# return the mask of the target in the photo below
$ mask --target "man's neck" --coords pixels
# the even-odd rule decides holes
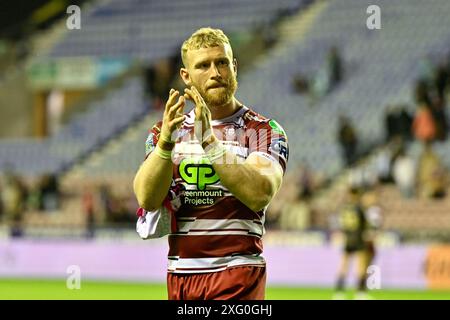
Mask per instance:
[[[239,109],[242,107],[242,104],[240,103],[233,97],[231,101],[229,103],[219,106],[214,106],[210,108],[212,121],[213,120],[214,120],[226,118],[232,115]]]

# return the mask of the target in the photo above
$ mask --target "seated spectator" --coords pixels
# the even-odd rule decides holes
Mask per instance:
[[[436,69],[434,78],[437,97],[444,102],[446,97],[445,94],[446,90],[449,84],[450,78],[449,70],[447,70],[447,68],[446,63],[440,63],[442,64],[438,65]]]
[[[440,198],[444,197],[446,193],[447,183],[447,173],[438,155],[433,151],[430,143],[427,143],[419,160],[418,181],[419,195],[424,198]]]
[[[448,122],[445,103],[443,99],[437,96],[433,101],[432,109],[431,109],[434,121],[436,125],[436,140],[440,141],[444,141],[447,139],[448,131]]]
[[[43,176],[41,183],[42,208],[45,211],[54,211],[60,208],[60,197],[59,184],[58,179],[56,175],[51,174]]]
[[[388,183],[392,182],[391,171],[391,153],[389,149],[385,148],[381,151],[380,151],[376,157],[376,165],[378,180],[381,183]]]
[[[427,143],[434,141],[437,132],[436,125],[435,121],[430,108],[428,104],[421,104],[418,109],[413,122],[413,130],[415,138],[420,141]]]
[[[299,73],[293,78],[293,86],[296,92],[301,94],[308,93],[310,100],[310,104],[314,104],[318,100],[327,95],[337,85],[342,81],[343,73],[342,60],[338,48],[334,46],[328,51],[326,59],[314,76],[312,76],[310,80],[306,75]]]
[[[407,155],[404,149],[402,149],[396,159],[393,165],[393,174],[394,180],[397,185],[400,189],[402,193],[405,198],[409,198],[413,196],[416,182],[416,169],[414,161],[411,157]]]
[[[27,192],[24,185],[20,179],[20,178],[12,174],[8,173],[4,176],[4,181],[1,196],[1,200],[5,216],[6,221],[10,227],[10,235],[13,237],[18,237],[22,235],[22,224],[25,205],[25,200],[27,196]]]
[[[385,113],[385,118],[386,140],[387,142],[394,138],[399,136],[405,141],[411,140],[411,128],[413,120],[412,117],[407,110],[406,106],[387,106]]]

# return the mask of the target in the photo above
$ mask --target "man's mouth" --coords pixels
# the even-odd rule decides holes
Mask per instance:
[[[210,89],[221,88],[225,88],[225,85],[221,84],[214,84],[216,85],[212,85],[208,87],[208,91]]]

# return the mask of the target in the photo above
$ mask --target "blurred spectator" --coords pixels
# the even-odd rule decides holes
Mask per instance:
[[[337,85],[342,81],[343,73],[342,60],[338,48],[334,46],[328,51],[325,62],[320,67],[316,74],[310,79],[305,75],[301,73],[299,73],[294,76],[292,83],[295,91],[301,94],[308,93],[309,95],[311,104],[314,104],[316,101],[325,96]]]
[[[301,73],[299,73],[293,77],[293,87],[295,91],[296,92],[300,94],[307,94],[310,89],[307,77]]]
[[[436,125],[436,139],[440,141],[444,141],[447,139],[448,131],[448,125],[447,120],[446,108],[444,100],[439,97],[436,97],[433,102],[432,109],[432,114],[434,121]]]
[[[431,106],[431,98],[429,92],[428,86],[425,80],[421,79],[415,84],[414,93],[414,97],[416,104],[416,105],[420,106],[422,105]]]
[[[313,177],[312,173],[307,163],[301,163],[298,168],[298,179],[299,195],[299,199],[303,199],[307,200],[312,196],[313,192],[313,183],[314,185]]]
[[[426,143],[424,149],[419,159],[418,181],[419,195],[424,198],[440,198],[444,197],[446,193],[447,183],[447,173],[438,155],[433,151],[430,143]]]
[[[328,67],[329,69],[331,86],[333,87],[339,83],[342,79],[342,72],[343,74],[342,65],[342,61],[338,48],[335,46],[333,46],[328,53],[327,60]]]
[[[357,158],[357,147],[358,141],[356,132],[353,126],[348,118],[344,116],[340,116],[339,120],[338,137],[338,141],[341,147],[343,160],[346,166],[351,166],[356,162]]]
[[[59,209],[60,203],[60,196],[58,179],[56,175],[52,174],[49,174],[42,177],[41,185],[42,205],[42,209],[45,211],[54,211]]]
[[[322,65],[314,77],[311,84],[308,86],[310,90],[309,92],[311,97],[312,102],[314,103],[322,98],[328,94],[332,87],[331,80],[331,76],[329,66],[326,62],[326,64]]]
[[[402,149],[404,145],[403,138],[396,136],[380,151],[376,157],[376,167],[378,182],[385,183],[394,183],[393,170],[394,164]]]
[[[273,19],[272,23],[263,23],[256,27],[255,32],[256,35],[262,37],[263,44],[264,50],[269,50],[274,47],[274,46],[277,42],[279,38],[279,36],[277,28],[274,28],[274,24],[275,26],[278,20],[282,18],[282,13],[280,13],[280,16]]]
[[[367,219],[366,213],[362,204],[362,189],[349,188],[346,198],[345,204],[339,209],[338,218],[338,224],[344,244],[341,252],[340,263],[336,281],[334,299],[343,299],[343,295],[347,276],[350,271],[350,265],[352,258],[356,258],[357,262],[357,295],[361,296],[366,296],[367,265],[369,254],[372,250],[373,243],[368,243],[367,234],[372,227]]]
[[[425,143],[431,142],[435,139],[437,130],[436,128],[436,124],[429,105],[425,104],[420,104],[414,119],[413,124],[413,130],[415,138]]]
[[[449,81],[450,76],[449,72],[445,63],[441,63],[436,69],[435,76],[435,85],[437,96],[444,104],[446,99],[445,92],[450,80]]]
[[[420,58],[418,62],[419,71],[420,79],[422,79],[425,86],[429,86],[433,85],[434,77],[434,65],[432,61],[429,56],[425,56],[421,58]]]
[[[409,198],[413,196],[416,182],[416,169],[414,161],[411,157],[407,155],[404,149],[402,149],[396,159],[393,165],[393,174],[394,180],[397,185],[400,189],[405,198]]]
[[[378,234],[379,234],[383,224],[383,210],[379,196],[378,189],[375,184],[374,186],[367,189],[364,193],[361,199],[361,204],[364,211],[367,223],[367,229],[364,236],[364,239],[366,243],[366,271],[374,260],[377,254],[377,250],[376,245]]]
[[[50,135],[56,134],[59,131],[62,124],[62,118],[64,111],[64,93],[59,90],[52,90],[48,95],[46,104],[48,120],[48,130],[47,134]]]
[[[29,188],[27,200],[27,208],[28,210],[37,211],[42,209],[43,208],[43,204],[41,188],[41,181],[37,180],[29,186]]]
[[[381,150],[376,157],[376,167],[378,179],[379,182],[384,183],[388,183],[392,182],[391,169],[391,151],[387,147],[382,150]]]
[[[1,196],[1,200],[5,216],[6,221],[10,226],[10,233],[12,237],[18,237],[22,235],[22,225],[24,209],[25,200],[27,195],[26,190],[24,186],[19,177],[9,173],[4,176],[4,181]]]
[[[111,192],[109,186],[106,184],[104,184],[99,187],[99,193],[101,210],[107,221],[112,214],[113,209],[112,198]]]
[[[411,129],[413,121],[412,117],[407,110],[406,106],[389,106],[386,108],[385,117],[386,141],[389,141],[395,137],[399,136],[403,138],[404,141],[408,141],[412,138]]]
[[[100,200],[105,211],[105,218],[107,223],[119,224],[124,223],[135,223],[135,214],[137,207],[135,204],[136,201],[133,197],[133,204],[129,199],[134,195],[123,196],[115,194],[106,186],[102,186],[100,189]]]
[[[396,116],[397,107],[392,105],[390,105],[386,107],[384,116],[386,135],[386,143],[390,140],[396,135],[398,131],[397,122],[397,114]]]
[[[94,196],[92,188],[88,187],[84,187],[84,192],[82,198],[82,205],[86,221],[86,227],[87,231],[86,236],[88,238],[93,238],[95,234],[95,213]]]

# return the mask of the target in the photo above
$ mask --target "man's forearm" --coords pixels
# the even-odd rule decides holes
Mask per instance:
[[[247,163],[242,163],[238,164],[238,157],[230,152],[226,152],[223,163],[217,162],[213,162],[213,167],[220,178],[221,182],[234,196],[251,209],[256,212],[264,208],[271,200],[277,191],[278,187],[268,176],[264,175],[255,167]]]
[[[154,151],[144,162],[139,169],[134,180],[134,191],[140,207],[141,207],[149,211],[155,210],[160,207],[163,201],[166,196],[170,186],[172,178],[172,161],[160,158]]]

